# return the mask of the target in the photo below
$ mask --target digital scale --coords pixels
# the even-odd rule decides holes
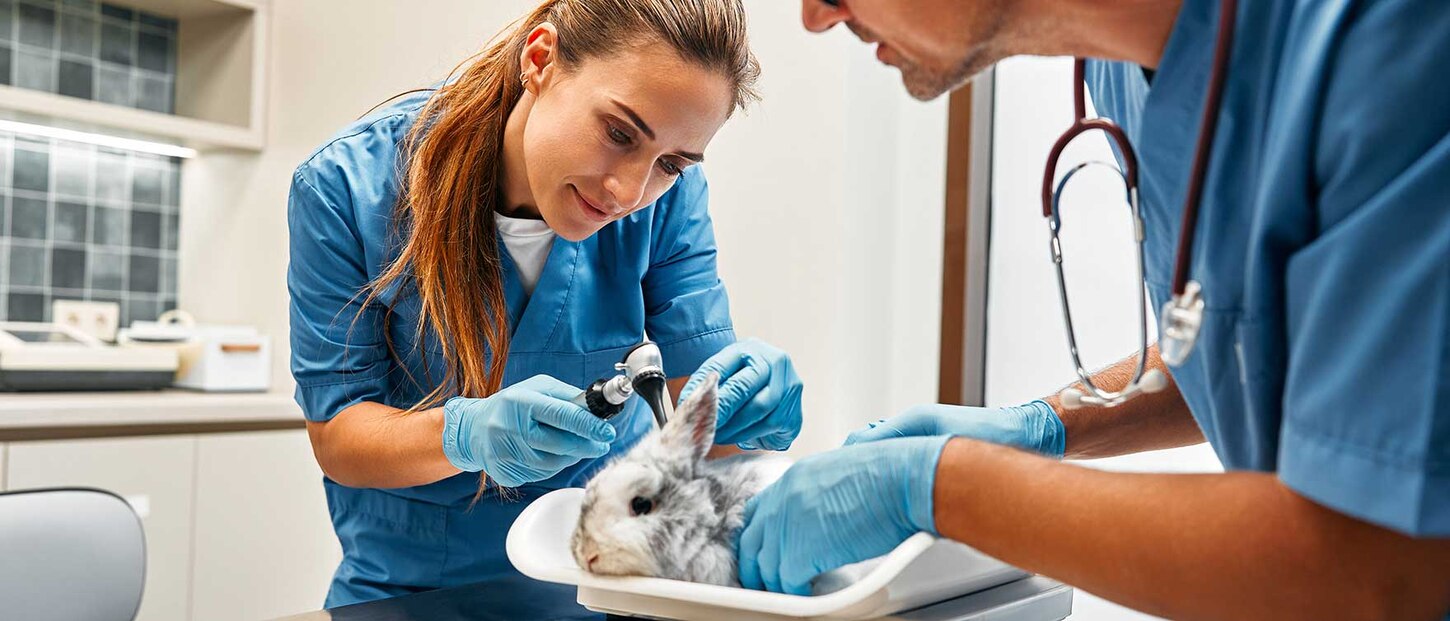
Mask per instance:
[[[0,322],[0,391],[94,391],[159,389],[172,385],[178,366],[178,355],[172,348],[120,347],[109,345],[84,332],[67,325],[37,322]]]

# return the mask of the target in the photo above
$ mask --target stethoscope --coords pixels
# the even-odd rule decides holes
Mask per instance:
[[[1086,119],[1085,61],[1077,58],[1074,70],[1075,122],[1055,143],[1048,158],[1042,189],[1043,212],[1050,229],[1050,251],[1055,268],[1071,358],[1085,391],[1071,386],[1060,393],[1061,404],[1068,409],[1086,406],[1113,407],[1142,394],[1162,391],[1169,381],[1158,368],[1145,372],[1148,345],[1148,325],[1144,273],[1144,232],[1139,201],[1137,160],[1125,131],[1107,118]],[[1137,251],[1136,264],[1139,286],[1140,347],[1135,372],[1128,384],[1119,391],[1107,391],[1095,385],[1081,360],[1075,336],[1063,268],[1059,204],[1064,187],[1076,173],[1094,165],[1108,167],[1123,179],[1133,224]],[[1160,319],[1159,354],[1164,362],[1175,367],[1182,364],[1194,348],[1203,321],[1204,305],[1201,284],[1188,278],[1204,181],[1220,109],[1222,91],[1233,41],[1237,0],[1222,0],[1212,71],[1183,213],[1170,300],[1163,307]],[[1060,155],[1071,140],[1091,130],[1101,130],[1115,143],[1122,158],[1122,169],[1100,161],[1085,162],[1070,169],[1054,187],[1052,183]]]

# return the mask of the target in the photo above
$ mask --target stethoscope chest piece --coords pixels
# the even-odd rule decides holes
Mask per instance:
[[[1205,304],[1202,295],[1201,285],[1196,281],[1188,281],[1182,293],[1173,295],[1164,306],[1160,322],[1159,351],[1162,361],[1171,366],[1180,366],[1187,358],[1195,346],[1203,321]]]

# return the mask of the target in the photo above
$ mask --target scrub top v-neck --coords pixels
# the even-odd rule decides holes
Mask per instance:
[[[327,421],[351,405],[370,401],[400,408],[410,407],[440,383],[444,364],[435,334],[415,338],[418,304],[416,296],[389,291],[382,297],[395,311],[385,327],[381,304],[364,309],[355,295],[396,257],[407,224],[395,222],[400,146],[429,94],[423,93],[402,100],[345,128],[296,169],[289,201],[291,366],[297,383],[296,398],[309,421]],[[707,184],[698,166],[688,169],[660,200],[578,242],[555,238],[532,294],[526,294],[511,254],[500,246],[512,337],[504,375],[505,386],[542,373],[580,387],[612,371],[612,365],[645,335],[660,344],[669,377],[685,376],[735,339],[725,289],[717,274],[715,241],[707,206]],[[481,478],[467,472],[429,485],[398,489],[355,489],[324,479],[329,508],[344,555],[326,602],[329,607],[482,580],[514,572],[503,552],[504,537],[513,520],[528,502],[553,489],[581,485],[609,456],[581,462],[551,478],[501,494],[492,487],[470,508]],[[611,454],[624,451],[654,425],[649,410],[637,401],[610,421],[619,433]],[[389,355],[388,337],[401,361]]]

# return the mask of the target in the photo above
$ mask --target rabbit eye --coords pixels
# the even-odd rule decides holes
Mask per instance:
[[[653,508],[653,502],[649,499],[642,497],[634,497],[630,504],[631,513],[636,516],[648,514]]]

